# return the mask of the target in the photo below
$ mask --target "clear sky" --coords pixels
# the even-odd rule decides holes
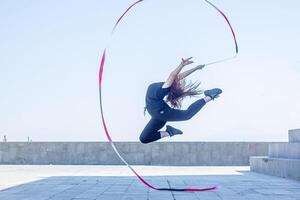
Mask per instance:
[[[133,1],[125,0],[106,1],[102,0],[74,1],[0,0],[0,138],[6,135],[9,141],[26,141],[28,135],[34,141],[106,141],[100,120],[97,78],[101,52],[108,42],[110,32],[116,19]],[[220,87],[224,92],[220,98],[208,104],[190,121],[170,124],[183,130],[185,134],[163,141],[287,141],[287,129],[300,128],[300,59],[299,54],[300,36],[300,1],[295,0],[277,1],[266,0],[261,1],[211,0],[226,13],[236,32],[240,53],[237,59],[205,68],[188,79],[202,81],[201,87],[205,89]],[[140,133],[149,119],[149,115],[143,117],[144,98],[147,86],[152,82],[165,80],[171,70],[179,64],[181,57],[193,56],[196,64],[201,64],[234,54],[234,45],[230,31],[223,18],[202,0],[146,0],[134,8],[120,25],[110,43],[104,77],[103,101],[108,127],[114,141],[137,141]],[[185,100],[184,107],[196,99]]]

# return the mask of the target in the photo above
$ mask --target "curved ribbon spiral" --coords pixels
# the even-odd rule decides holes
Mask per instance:
[[[174,188],[158,188],[153,186],[141,177],[132,167],[120,154],[114,144],[110,136],[109,132],[107,128],[105,119],[104,114],[104,110],[102,104],[102,92],[101,94],[102,84],[103,72],[105,64],[106,58],[106,54],[107,48],[105,48],[102,55],[100,64],[99,77],[98,75],[99,85],[99,100],[100,104],[101,118],[105,133],[107,138],[113,149],[122,162],[127,165],[127,166],[136,176],[142,183],[152,189],[157,190],[178,191],[184,191],[188,192],[203,191],[213,190],[218,188],[218,186],[211,187],[205,188],[178,188],[180,189]],[[236,49],[236,53],[234,57],[238,54],[238,46],[236,40],[235,34],[231,25],[224,13],[213,4],[207,0],[205,0],[207,3],[213,7],[224,17],[228,24],[230,28],[233,35]],[[122,20],[126,13],[130,11],[134,6],[143,1],[144,0],[138,0],[127,8],[127,10],[119,17],[114,26],[111,33],[111,37],[113,35],[114,31]],[[233,57],[220,60],[205,64],[205,65],[209,65],[225,61],[226,60],[234,58]]]

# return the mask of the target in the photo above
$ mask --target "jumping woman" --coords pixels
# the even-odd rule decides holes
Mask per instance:
[[[158,82],[150,84],[147,90],[146,97],[146,106],[145,108],[151,116],[150,120],[142,132],[139,139],[143,143],[149,143],[160,139],[166,137],[170,136],[179,135],[183,133],[182,131],[171,126],[167,125],[165,131],[160,131],[168,121],[183,121],[191,119],[206,103],[218,97],[222,92],[222,90],[218,88],[213,89],[204,91],[205,97],[198,100],[193,103],[185,110],[180,110],[181,102],[184,98],[188,96],[190,97],[199,95],[203,92],[197,88],[201,84],[191,83],[186,85],[185,80],[186,77],[196,71],[202,69],[205,65],[200,65],[184,72],[180,73],[184,66],[194,63],[193,62],[191,57],[187,59],[182,59],[180,65],[173,71],[171,73],[168,78],[165,82]],[[170,107],[168,103],[171,105]]]

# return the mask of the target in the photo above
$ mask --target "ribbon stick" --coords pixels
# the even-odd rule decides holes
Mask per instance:
[[[238,54],[238,46],[235,33],[227,17],[219,8],[209,1],[207,0],[203,0],[211,6],[216,10],[217,10],[219,14],[221,14],[227,23],[231,31],[235,45],[235,55],[227,58],[222,59],[208,63],[204,64],[206,66],[215,64],[223,62],[229,60],[236,58],[236,57]]]
[[[99,82],[99,101],[100,105],[101,119],[104,129],[107,138],[114,151],[116,154],[120,159],[135,175],[143,184],[150,188],[154,190],[163,191],[178,191],[191,192],[204,191],[213,190],[219,188],[218,186],[211,187],[205,188],[159,188],[155,187],[149,183],[133,169],[133,167],[121,156],[119,152],[115,146],[107,128],[106,123],[103,106],[102,103],[102,90],[103,78],[104,68],[106,60],[106,56],[107,48],[105,48],[101,57],[100,67],[99,72],[98,78]],[[111,35],[112,36],[115,30],[124,17],[134,6],[143,1],[144,0],[138,0],[127,8],[125,12],[119,17],[114,26],[112,30]],[[221,11],[214,5],[207,0],[205,0],[205,1],[216,9],[226,20],[233,34],[236,47],[236,55],[238,52],[238,48],[234,32],[227,18],[222,11]],[[222,62],[231,58],[228,58],[205,64],[207,65],[211,65],[220,62]]]

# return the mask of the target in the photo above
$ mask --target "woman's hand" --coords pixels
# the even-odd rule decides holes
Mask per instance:
[[[194,62],[190,60],[194,57],[189,57],[191,58],[183,59],[182,57],[181,65],[184,67],[185,66],[193,63]]]
[[[202,65],[198,65],[197,68],[197,69],[202,70],[205,66],[203,63]]]

